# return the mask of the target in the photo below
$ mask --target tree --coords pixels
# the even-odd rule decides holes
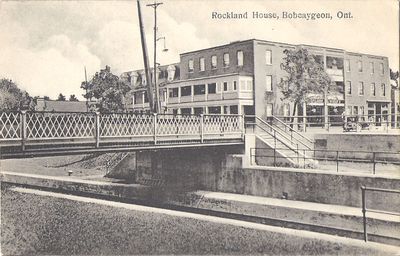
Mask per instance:
[[[394,72],[390,67],[390,78],[393,82],[394,80],[394,83],[392,83],[392,87],[397,88],[399,88],[399,71]]]
[[[20,110],[33,109],[34,107],[33,101],[27,92],[19,89],[16,83],[11,80],[3,78],[4,79],[0,79],[0,109],[15,110]]]
[[[109,65],[105,67],[107,68],[101,70],[94,75],[92,79],[88,82],[82,82],[81,88],[87,92],[83,95],[86,99],[91,100],[93,98],[97,99],[97,107],[100,112],[116,112],[124,110],[124,99],[126,94],[130,89],[129,85],[117,76],[111,73]]]
[[[66,98],[61,92],[58,96],[57,101],[65,101],[66,99]]]
[[[79,101],[73,93],[71,96],[70,94],[69,101],[74,101],[75,102]]]
[[[307,49],[301,48],[294,50],[284,50],[285,56],[281,65],[282,70],[286,71],[287,75],[282,79],[278,85],[283,94],[283,98],[288,100],[294,103],[293,112],[293,117],[295,115],[299,104],[306,103],[307,101],[307,96],[312,93],[325,95],[325,99],[328,92],[336,89],[331,84],[331,80],[328,74],[325,72],[322,64],[318,63],[313,55],[309,53]]]
[[[50,99],[50,97],[48,96],[44,96],[43,99],[47,101],[51,100]]]

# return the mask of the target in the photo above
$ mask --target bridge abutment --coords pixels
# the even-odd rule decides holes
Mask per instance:
[[[191,190],[195,189],[214,190],[218,189],[219,177],[218,173],[229,165],[232,159],[232,155],[239,154],[243,154],[243,147],[237,146],[216,146],[218,147],[181,148],[171,149],[138,151],[133,153],[128,154],[107,175],[109,177],[126,179],[140,184],[163,187],[167,187],[169,191],[174,190]]]

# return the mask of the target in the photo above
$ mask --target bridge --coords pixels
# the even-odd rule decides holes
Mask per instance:
[[[1,158],[9,158],[89,153],[96,152],[127,151],[132,150],[193,147],[239,145],[244,143],[245,126],[243,115],[213,115],[209,114],[199,115],[140,114],[130,113],[100,113],[42,112],[20,111],[1,111],[0,116],[0,148]]]

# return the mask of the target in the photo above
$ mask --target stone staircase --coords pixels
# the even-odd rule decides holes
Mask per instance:
[[[256,163],[259,165],[271,165],[271,161],[274,166],[279,165],[297,167],[312,167],[316,165],[316,162],[312,158],[314,146],[314,142],[308,138],[294,130],[276,117],[272,116],[268,120],[264,120],[256,116],[252,125],[254,125],[254,132],[257,138],[262,145],[262,147],[256,146]],[[265,152],[260,154],[260,151],[264,151]]]

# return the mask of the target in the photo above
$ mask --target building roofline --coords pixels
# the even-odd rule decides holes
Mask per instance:
[[[321,48],[325,50],[330,50],[339,51],[345,54],[353,54],[364,55],[372,57],[387,58],[386,56],[370,54],[366,53],[359,53],[343,50],[345,49],[329,47],[317,45],[301,44],[293,44],[274,41],[252,38],[253,39],[240,40],[231,42],[226,44],[210,47],[192,51],[185,52],[180,54],[180,56],[198,52],[208,50],[216,49],[228,46],[229,45],[242,43],[255,42],[260,42],[272,44],[279,44],[280,46],[301,47],[301,46],[313,48],[315,47],[317,48]]]
[[[176,62],[178,63],[172,63],[158,66],[158,68],[162,67],[163,68],[169,68],[167,67],[171,65],[178,66],[179,68],[180,62]],[[144,71],[144,68],[140,69],[138,69],[127,71],[121,73],[121,75],[124,74],[133,72]],[[150,67],[150,70],[153,70],[154,67]]]

